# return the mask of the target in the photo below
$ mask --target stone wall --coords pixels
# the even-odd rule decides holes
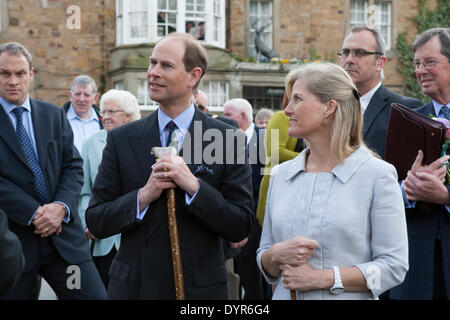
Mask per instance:
[[[41,99],[59,105],[68,100],[67,94],[74,77],[81,74],[87,74],[94,78],[100,88],[106,86],[104,75],[108,69],[109,51],[115,44],[115,0],[92,1],[84,0],[78,1],[58,0],[7,0],[9,25],[6,31],[0,33],[0,42],[15,41],[24,45],[32,53],[35,76],[31,93],[32,98]],[[76,24],[76,11],[66,11],[68,7],[75,4],[79,9],[79,30]]]
[[[336,54],[340,49],[345,36],[349,30],[349,16],[350,0],[273,0],[273,13],[280,15],[273,19],[273,43],[274,49],[280,57],[302,59],[309,58],[309,48],[314,48],[317,54],[324,59],[336,59]],[[403,79],[395,69],[396,63],[395,42],[397,35],[407,29],[411,40],[416,34],[417,27],[409,18],[418,14],[418,0],[392,0],[392,48],[387,55],[387,63],[384,71],[386,84],[394,90],[402,92]],[[231,14],[229,48],[233,53],[245,59],[249,57],[248,40],[245,36],[249,27],[249,0],[240,1],[233,0],[229,2]],[[426,2],[432,7],[436,7],[436,0]]]

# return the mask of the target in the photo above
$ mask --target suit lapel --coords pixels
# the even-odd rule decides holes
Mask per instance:
[[[157,112],[153,112],[153,114],[149,116],[141,123],[141,127],[135,136],[131,136],[128,138],[136,160],[143,175],[144,176],[148,176],[151,171],[151,167],[156,161],[155,155],[151,154],[151,149],[156,146],[159,147],[161,146],[158,121]]]
[[[48,111],[44,108],[39,107],[37,102],[30,99],[31,109],[31,113],[33,125],[36,144],[39,161],[42,170],[44,170],[47,158],[47,146],[49,142],[49,123],[48,125],[49,118]]]
[[[22,162],[28,167],[25,154],[20,144],[16,134],[13,126],[8,116],[0,104],[0,135],[4,140],[5,142]]]
[[[387,107],[387,99],[388,101],[387,91],[386,87],[382,84],[378,90],[374,94],[363,116],[364,120],[363,133],[364,138],[365,138],[369,130],[373,124],[379,113],[383,111]]]

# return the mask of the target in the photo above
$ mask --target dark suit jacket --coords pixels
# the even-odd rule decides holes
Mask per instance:
[[[408,98],[400,95],[389,90],[382,84],[373,96],[364,114],[363,136],[366,144],[369,148],[377,153],[382,158],[384,158],[386,134],[390,111],[392,103],[399,103],[410,108],[416,108],[423,105],[422,101],[412,98]]]
[[[0,264],[2,272],[0,279],[0,296],[4,295],[14,287],[18,281],[23,270],[25,262],[22,249],[22,246],[19,240],[15,234],[9,230],[7,216],[0,208]]]
[[[257,207],[258,201],[259,190],[261,181],[263,174],[263,170],[265,166],[265,158],[264,137],[265,129],[261,128],[255,126],[254,134],[249,142],[249,155],[250,163],[252,167],[252,176],[253,196],[255,209]]]
[[[448,296],[450,289],[450,213],[448,213],[444,205],[440,205],[436,204],[433,206],[434,212],[428,213],[424,212],[420,203],[417,203],[416,207],[412,209],[406,209],[406,214],[409,242],[409,270],[402,284],[390,290],[390,297],[394,299],[432,299],[433,295],[434,269],[435,249],[435,240],[439,234],[441,241],[443,265],[445,284]],[[431,114],[435,115],[433,104],[431,102],[415,110],[420,113],[427,116]]]
[[[80,192],[83,181],[82,160],[73,143],[73,133],[64,111],[57,106],[41,101],[30,99],[31,107],[31,113],[40,165],[44,176],[50,201],[62,201],[71,209],[71,222],[62,224],[62,232],[58,237],[54,234],[50,236],[56,248],[64,260],[70,264],[77,264],[91,259],[87,242],[77,212],[77,206]],[[24,272],[28,271],[36,264],[38,258],[40,236],[34,233],[34,226],[28,224],[40,204],[35,197],[33,182],[33,173],[27,162],[25,155],[8,116],[0,106],[0,209],[4,210],[8,217],[10,228],[20,239],[23,247],[26,262]]]
[[[153,146],[161,146],[159,131],[157,111],[148,117],[120,127],[109,132],[100,167],[93,188],[92,197],[86,213],[86,221],[89,229],[97,238],[104,238],[117,233],[121,233],[121,246],[111,265],[108,297],[114,299],[175,299],[175,295],[167,216],[167,203],[165,193],[150,205],[143,220],[136,218],[138,189],[145,185],[151,173],[151,167],[155,162],[155,157],[150,153]],[[202,140],[203,133],[208,129],[225,135],[225,129],[235,133],[242,142],[238,147],[230,145],[223,135],[224,149],[216,148],[216,154],[231,155],[234,162],[239,155],[245,162],[246,156],[245,135],[222,122],[214,120],[196,109],[193,122],[184,140],[180,154],[185,156],[191,152],[191,162],[185,160],[189,168],[200,181],[200,187],[193,201],[188,207],[185,203],[185,192],[176,188],[176,210],[186,295],[187,299],[227,299],[227,294],[225,261],[221,238],[233,242],[239,242],[247,236],[254,220],[253,215],[251,176],[251,169],[248,161],[244,164],[224,164],[216,163],[208,164],[202,161],[202,152],[211,142]],[[189,148],[189,136],[192,143]],[[200,122],[201,130],[197,127]],[[198,129],[194,135],[194,128]]]

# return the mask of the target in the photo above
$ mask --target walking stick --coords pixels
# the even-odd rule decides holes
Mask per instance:
[[[290,299],[292,300],[296,300],[296,291],[294,290],[290,290]]]
[[[175,189],[167,189],[166,192],[167,199],[168,217],[168,222],[170,239],[172,260],[174,276],[175,290],[176,296],[176,300],[185,300],[185,295],[184,282],[180,250],[178,233],[176,216],[175,193]],[[152,152],[156,157],[158,162],[163,156],[168,154],[177,155],[177,150],[173,147],[153,147]]]

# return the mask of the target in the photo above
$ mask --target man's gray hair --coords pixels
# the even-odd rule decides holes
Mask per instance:
[[[18,55],[23,54],[29,64],[30,71],[32,68],[32,57],[31,55],[25,47],[19,43],[15,42],[9,42],[0,45],[0,56],[3,52],[7,52],[12,55]]]
[[[95,82],[90,76],[86,75],[78,75],[73,81],[71,86],[71,90],[73,93],[74,88],[77,86],[85,87],[90,86],[93,94],[96,94],[98,89],[96,84]]]
[[[234,99],[229,100],[223,105],[224,109],[228,106],[232,106],[237,109],[237,110],[245,113],[248,121],[253,123],[253,109],[250,103],[245,99],[240,98],[236,98]]]
[[[255,117],[255,122],[257,122],[261,119],[268,119],[275,113],[271,110],[266,108],[261,108],[257,113]]]
[[[386,45],[384,40],[381,36],[377,30],[370,28],[366,26],[356,26],[351,29],[351,33],[356,33],[364,31],[368,31],[368,32],[372,33],[376,41],[377,46],[376,48],[376,52],[380,52],[382,56],[385,56],[386,50]]]
[[[416,52],[416,50],[427,42],[433,37],[438,36],[440,42],[441,48],[441,53],[447,57],[449,63],[450,61],[450,28],[433,28],[425,31],[421,34],[417,36],[413,44],[413,51]]]

